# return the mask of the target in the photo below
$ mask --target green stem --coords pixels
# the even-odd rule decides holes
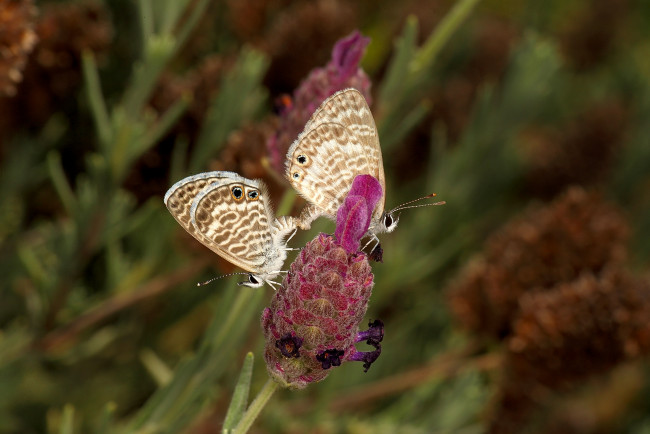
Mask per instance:
[[[233,431],[233,434],[243,434],[248,431],[259,414],[274,393],[278,388],[280,384],[269,378],[262,389],[250,405],[240,421]]]
[[[454,33],[466,19],[473,9],[476,4],[480,0],[463,0],[456,3],[449,13],[446,14],[433,33],[416,55],[411,66],[412,70],[415,74],[427,74],[427,70],[433,63],[441,50],[451,38]]]

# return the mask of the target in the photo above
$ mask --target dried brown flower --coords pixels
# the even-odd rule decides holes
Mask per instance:
[[[468,265],[457,281],[450,285],[448,295],[452,311],[463,326],[475,332],[498,338],[510,335],[512,322],[519,309],[520,298],[526,293],[545,291],[562,282],[571,282],[583,273],[588,272],[598,273],[606,267],[621,264],[626,256],[627,223],[615,207],[603,201],[598,194],[585,192],[582,188],[574,187],[547,206],[533,206],[488,239],[482,256]]]
[[[23,82],[20,86],[17,96],[10,101],[0,101],[0,117],[4,128],[14,128],[18,126],[41,126],[57,110],[72,100],[70,96],[82,85],[81,55],[84,50],[91,50],[99,61],[107,51],[113,34],[113,29],[106,10],[102,4],[94,1],[78,3],[48,4],[42,8],[40,17],[35,27],[35,31],[39,41],[25,69]],[[31,2],[16,2],[26,4]]]
[[[32,0],[0,0],[0,96],[15,96],[17,83],[21,82],[23,78],[23,73],[28,57],[32,51],[38,39],[34,30],[34,24],[37,14],[37,10]]]
[[[633,277],[619,268],[610,268],[599,274],[587,273],[570,282],[560,283],[547,291],[527,294],[522,297],[520,313],[514,325],[513,335],[508,341],[505,366],[507,374],[502,389],[501,398],[494,417],[491,432],[521,432],[521,425],[525,424],[534,407],[544,402],[549,390],[560,391],[594,375],[608,371],[624,361],[650,353],[650,324],[647,320],[650,316],[650,281]],[[516,408],[513,414],[513,403],[519,403]]]
[[[629,0],[592,0],[584,3],[584,7],[579,10],[567,20],[568,24],[561,37],[561,46],[569,61],[577,70],[584,70],[595,66],[604,61],[616,45],[617,37],[624,31],[629,13]]]
[[[513,335],[508,342],[508,356],[512,374],[517,377],[531,379],[537,383],[553,389],[557,389],[609,369],[624,360],[648,354],[650,349],[650,282],[635,278],[620,269],[607,269],[600,275],[586,274],[571,282],[561,283],[547,292],[528,294],[522,297],[520,313],[514,325]]]

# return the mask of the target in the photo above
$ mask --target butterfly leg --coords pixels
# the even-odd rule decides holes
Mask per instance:
[[[266,280],[266,283],[268,283],[270,287],[271,286],[274,291],[277,291],[277,286],[279,286],[281,285],[277,282],[270,280]]]
[[[318,208],[311,204],[304,207],[296,223],[299,228],[303,230],[307,230],[311,228],[311,222],[319,217],[324,214]]]
[[[286,241],[285,244],[285,245],[294,237],[297,232],[297,228],[293,230],[293,231]],[[287,251],[298,251],[302,249],[300,248],[294,248],[284,247],[284,250]]]
[[[374,240],[375,244],[373,247],[373,251],[380,242],[380,241],[376,235],[377,234],[371,234],[370,238],[367,243],[363,246],[362,251],[366,249]]]

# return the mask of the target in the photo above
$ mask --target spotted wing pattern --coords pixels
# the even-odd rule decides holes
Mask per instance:
[[[308,121],[304,130],[290,148],[287,155],[287,176],[293,187],[322,213],[334,219],[337,211],[350,188],[355,177],[360,174],[370,174],[378,180],[385,192],[385,179],[381,151],[374,119],[364,97],[355,89],[346,89],[336,93],[325,100]],[[384,198],[375,209],[373,220],[379,220],[384,210]]]
[[[248,271],[258,273],[266,273],[267,258],[272,255],[273,243],[271,220],[266,204],[266,192],[262,193],[260,186],[248,181],[247,183],[235,182],[224,184],[213,184],[201,191],[192,203],[192,222],[198,231],[211,241],[209,247],[231,262]]]
[[[196,231],[191,222],[191,216],[190,211],[193,200],[204,188],[213,183],[239,176],[233,172],[214,171],[199,174],[187,177],[175,183],[167,192],[164,198],[164,202],[171,214],[184,229],[204,245],[210,242],[203,235]]]
[[[175,184],[166,194],[165,202],[172,215],[188,232],[204,245],[228,261],[249,272],[258,274],[264,279],[280,269],[286,257],[285,246],[282,240],[289,229],[278,230],[280,224],[275,218],[272,211],[265,186],[261,181],[250,180],[231,172],[209,172],[186,178]]]

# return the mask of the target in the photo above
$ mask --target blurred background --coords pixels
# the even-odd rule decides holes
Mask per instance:
[[[255,354],[251,396],[267,381],[259,317],[273,290],[238,288],[232,278],[199,287],[195,283],[236,270],[186,234],[164,207],[161,197],[176,180],[202,171],[229,170],[266,181],[279,213],[297,215],[304,204],[282,177],[282,156],[322,98],[349,85],[363,89],[375,115],[385,160],[388,208],[435,191],[446,206],[404,211],[396,232],[381,236],[385,262],[374,264],[375,285],[366,319],[382,318],[386,328],[381,356],[365,374],[361,364],[347,363],[333,370],[325,381],[298,392],[281,390],[273,396],[251,430],[260,433],[650,433],[650,135],[650,5],[642,0],[509,1],[177,0],[0,0],[0,433],[155,432],[217,433],[221,426],[244,356]],[[334,46],[357,30],[371,41],[354,55],[332,57]],[[308,233],[298,233],[289,245],[299,248],[321,231],[333,232],[333,223],[319,220]]]

